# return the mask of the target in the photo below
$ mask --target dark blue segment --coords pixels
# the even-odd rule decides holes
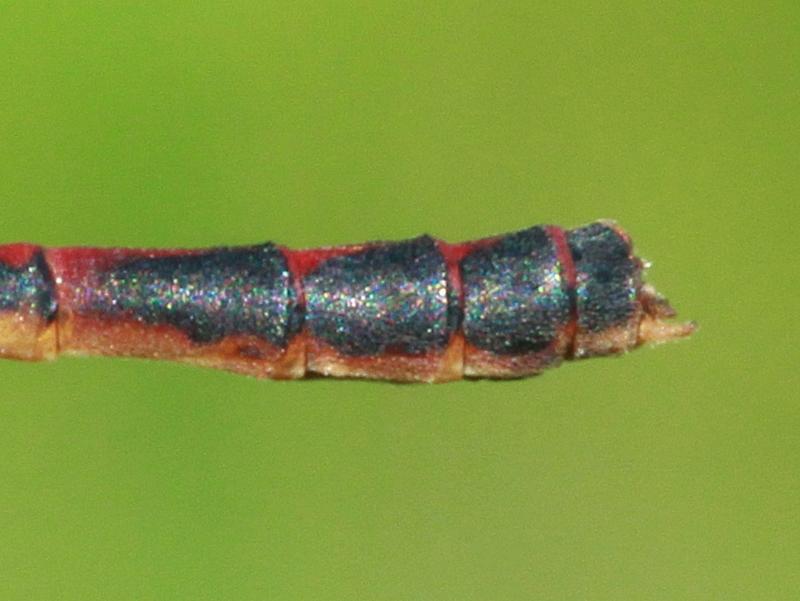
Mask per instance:
[[[145,323],[171,325],[183,331],[194,341],[200,343],[214,342],[228,335],[251,335],[261,337],[277,347],[285,347],[298,326],[296,297],[285,255],[275,245],[268,243],[260,246],[214,249],[196,254],[166,257],[136,259],[125,262],[102,274],[84,310],[115,316],[131,316]]]
[[[639,262],[633,257],[628,242],[609,225],[598,222],[568,231],[567,238],[577,273],[576,301],[579,327],[583,331],[598,332],[610,327],[624,324],[633,314],[636,308],[636,291],[640,270]]]
[[[44,256],[43,252],[39,250],[34,253],[28,264],[19,268],[14,268],[0,262],[0,311],[25,311],[36,315],[48,322],[55,320],[57,309],[57,302],[54,282],[51,271]]]
[[[395,352],[415,355],[446,347],[455,327],[456,317],[448,313],[448,284],[446,263],[434,240],[427,236],[408,241],[376,244],[353,254],[336,257],[324,261],[303,279],[306,302],[305,322],[311,334],[346,355],[364,356]]]
[[[544,227],[535,227],[504,236],[489,246],[474,250],[461,261],[461,269],[465,302],[463,329],[466,341],[477,347],[501,355],[533,353],[543,350],[554,340],[560,329],[569,321],[571,308],[568,287],[563,277],[556,246]]]

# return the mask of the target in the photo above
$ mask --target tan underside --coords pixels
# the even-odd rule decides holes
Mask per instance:
[[[462,336],[456,335],[444,350],[418,355],[384,353],[376,356],[354,357],[341,354],[332,347],[313,338],[309,339],[306,347],[307,357],[307,368],[310,373],[336,377],[384,379],[395,381],[445,382],[460,379],[463,373],[464,345]]]
[[[339,377],[385,379],[399,381],[445,382],[467,377],[514,378],[538,373],[571,355],[577,358],[620,353],[644,344],[664,342],[689,335],[696,329],[693,323],[673,323],[668,320],[676,314],[665,300],[650,285],[643,285],[639,293],[636,312],[626,324],[598,332],[576,331],[573,341],[565,329],[550,347],[538,353],[504,356],[481,350],[465,342],[462,334],[456,334],[445,350],[418,355],[383,353],[377,356],[359,357],[348,356],[304,333],[294,337],[286,349],[279,349],[256,336],[230,336],[213,343],[196,343],[175,327],[146,325],[135,320],[106,320],[72,315],[64,306],[56,322],[48,324],[33,312],[0,312],[0,357],[30,360],[53,359],[59,354],[84,355],[128,356],[171,360],[227,370],[261,378],[296,379],[311,374]]]
[[[47,324],[38,315],[15,312],[1,312],[0,317],[0,357],[27,360],[43,360],[55,358],[58,352],[56,323]]]

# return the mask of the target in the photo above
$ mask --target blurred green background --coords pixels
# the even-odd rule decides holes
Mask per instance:
[[[179,365],[133,360],[67,359],[47,364],[0,362],[0,600],[231,599],[499,600],[536,599],[796,599],[800,593],[800,426],[797,361],[800,15],[796,3],[564,4],[537,7],[527,3],[271,3],[237,2],[0,2],[0,240],[60,245],[202,246],[275,240],[298,247],[430,234],[454,241],[545,223],[573,226],[601,217],[616,218],[632,235],[641,254],[655,262],[648,276],[701,331],[691,340],[613,359],[579,362],[529,380],[405,386],[354,381],[269,382]]]

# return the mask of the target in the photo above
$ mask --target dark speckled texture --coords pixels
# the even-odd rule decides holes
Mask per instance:
[[[558,259],[556,248],[545,227],[535,227],[504,236],[492,245],[478,249],[467,255],[461,263],[465,302],[463,326],[466,341],[479,348],[503,355],[521,354],[540,351],[547,347],[570,318],[570,299]]]
[[[608,224],[597,222],[567,232],[567,239],[577,271],[577,282],[576,297],[579,327],[584,331],[598,332],[610,327],[623,324],[632,316],[636,308],[636,288],[640,269],[638,261],[631,256],[631,250],[628,243]]]
[[[296,300],[286,260],[281,250],[269,243],[260,246],[214,249],[197,254],[168,257],[133,259],[99,275],[99,280],[82,310],[109,315],[129,315],[149,324],[169,324],[182,330],[194,341],[200,343],[214,342],[228,335],[242,334],[258,336],[279,347],[285,347],[296,327]]]
[[[448,316],[446,263],[434,240],[427,235],[413,240],[393,243],[379,243],[353,254],[331,258],[323,262],[304,278],[306,302],[306,324],[311,334],[334,347],[341,353],[353,356],[377,355],[386,351],[419,354],[445,347],[455,327],[453,315]]]
[[[0,262],[0,311],[25,311],[31,314],[35,314],[48,322],[55,318],[57,310],[57,303],[54,283],[51,271],[42,252],[36,251],[28,264],[20,268],[10,267]]]

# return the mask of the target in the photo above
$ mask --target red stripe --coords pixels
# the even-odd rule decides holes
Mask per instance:
[[[42,247],[37,245],[24,243],[0,245],[0,263],[3,263],[12,268],[17,269],[27,265],[31,260],[33,256],[38,250],[42,250]]]
[[[577,288],[577,274],[571,251],[568,244],[564,230],[556,226],[548,226],[547,230],[551,237],[556,248],[557,258],[561,267],[562,277],[566,280],[566,284],[570,300],[570,321],[564,326],[564,331],[569,338],[569,342],[566,354],[566,358],[572,358],[574,354],[574,350],[578,318],[576,301],[575,296]]]
[[[289,263],[292,274],[295,279],[300,280],[317,267],[321,262],[331,258],[351,254],[364,248],[368,245],[360,244],[335,247],[323,247],[319,248],[294,250],[281,247]]]

